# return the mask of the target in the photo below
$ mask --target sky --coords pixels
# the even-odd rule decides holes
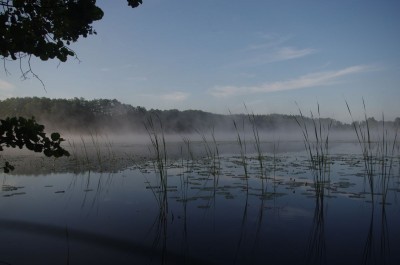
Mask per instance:
[[[97,2],[104,12],[103,19],[92,24],[98,34],[81,39],[70,47],[77,53],[79,60],[70,57],[67,62],[31,60],[31,64],[34,71],[45,84],[45,89],[37,79],[22,80],[18,62],[6,62],[6,71],[0,68],[0,98],[33,96],[55,98],[117,99],[123,103],[144,107],[148,109],[194,109],[223,114],[246,112],[245,105],[249,111],[258,114],[299,114],[299,108],[306,114],[316,113],[318,103],[322,116],[348,122],[350,118],[345,103],[346,99],[356,119],[361,119],[363,115],[363,98],[366,104],[367,114],[378,119],[392,120],[400,114],[400,1],[343,0],[331,1],[305,0],[251,0],[247,1],[231,0],[143,0],[143,5],[134,9],[128,7],[125,0],[112,1],[102,0]]]

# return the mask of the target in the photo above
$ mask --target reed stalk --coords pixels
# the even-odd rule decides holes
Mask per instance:
[[[320,107],[317,103],[317,109],[318,117],[314,117],[313,111],[310,111],[312,124],[311,127],[312,132],[310,132],[307,126],[307,122],[300,108],[299,107],[300,119],[296,117],[295,119],[297,123],[301,129],[304,140],[304,145],[309,157],[310,167],[313,173],[314,186],[316,193],[317,198],[323,199],[324,193],[324,188],[326,183],[330,181],[330,173],[329,150],[329,134],[332,124],[332,120],[327,124],[323,124],[320,113]]]
[[[243,167],[244,171],[244,175],[246,182],[246,190],[247,194],[249,191],[249,186],[248,177],[249,179],[248,171],[247,156],[246,158],[247,149],[244,126],[244,118],[242,121],[242,126],[243,136],[243,140],[242,138],[237,124],[234,118],[233,120],[234,128],[235,128],[237,136],[237,142],[239,146],[240,150],[240,153],[241,163]]]
[[[252,111],[251,115],[247,110],[247,108],[245,104],[245,108],[247,112],[248,118],[252,128],[252,131],[254,139],[254,145],[257,155],[257,160],[259,164],[260,172],[260,178],[262,178],[263,179],[265,175],[264,172],[264,166],[263,159],[264,161],[263,153],[261,148],[261,144],[260,137],[255,115]]]
[[[89,156],[87,150],[86,144],[84,140],[83,136],[80,136],[83,146],[83,148],[85,155],[86,161],[89,166],[90,163]]]
[[[100,170],[104,169],[103,168],[103,163],[101,154],[101,150],[99,142],[97,132],[95,135],[91,132],[90,131],[90,135],[92,143],[96,153],[97,160],[99,164]]]
[[[389,186],[389,182],[393,165],[396,150],[398,129],[396,129],[393,142],[391,144],[388,135],[388,131],[385,125],[385,119],[383,114],[382,117],[382,135],[375,141],[371,138],[372,133],[367,114],[365,100],[362,98],[364,114],[364,125],[360,122],[356,122],[353,117],[350,107],[347,101],[345,101],[348,111],[352,120],[352,125],[357,137],[357,140],[361,149],[364,165],[365,175],[367,179],[370,191],[372,203],[374,204],[375,190],[376,188],[380,189],[382,195],[381,200],[382,205],[385,205]]]
[[[144,125],[150,139],[151,143],[152,150],[155,156],[154,166],[159,178],[158,180],[159,184],[159,190],[157,199],[160,207],[161,212],[168,212],[167,189],[168,184],[167,171],[167,154],[165,136],[164,132],[163,125],[159,116],[155,116],[158,122],[159,129],[156,125],[152,116],[150,116],[147,121]]]
[[[220,169],[220,160],[218,146],[215,136],[214,128],[213,128],[211,133],[212,141],[212,145],[207,139],[207,138],[204,133],[202,133],[198,131],[197,132],[201,137],[203,142],[206,154],[206,157],[211,161],[210,165],[210,171],[214,178],[214,181],[218,181],[218,177]]]

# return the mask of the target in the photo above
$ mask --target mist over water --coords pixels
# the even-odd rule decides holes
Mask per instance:
[[[142,117],[136,120],[116,119],[99,119],[84,126],[71,127],[71,119],[63,124],[47,121],[46,131],[59,131],[64,139],[63,146],[71,155],[56,159],[23,150],[5,149],[1,158],[12,163],[16,169],[9,175],[3,174],[0,207],[3,211],[0,226],[5,232],[2,247],[8,254],[4,258],[11,264],[20,264],[39,259],[28,251],[40,240],[50,252],[40,260],[56,264],[66,255],[77,264],[133,264],[263,264],[267,262],[275,264],[368,264],[375,260],[382,264],[398,264],[400,252],[387,252],[400,244],[398,201],[400,169],[400,147],[397,137],[396,123],[374,121],[345,124],[329,119],[315,119],[294,117],[237,115],[216,117],[208,114],[200,119],[182,121],[175,110],[171,115]],[[22,239],[18,249],[28,254],[22,257],[17,256],[11,243]]]

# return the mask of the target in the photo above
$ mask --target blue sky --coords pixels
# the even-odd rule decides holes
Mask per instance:
[[[177,0],[144,0],[143,5],[135,9],[129,8],[125,0],[111,1],[97,1],[105,14],[103,20],[93,23],[98,34],[79,41],[72,46],[81,61],[70,58],[67,63],[32,61],[32,67],[46,85],[47,93],[36,79],[21,81],[19,63],[7,62],[6,66],[11,75],[7,75],[5,71],[0,70],[0,98],[20,96],[32,96],[56,98],[82,97],[87,99],[102,98],[117,99],[124,103],[158,109],[197,109],[224,114],[245,112],[244,103],[253,112],[263,114],[275,113],[298,114],[296,101],[304,112],[315,111],[318,102],[323,116],[349,121],[345,100],[349,102],[358,118],[362,116],[362,98],[366,100],[368,114],[380,120],[383,112],[386,120],[400,116],[400,1],[339,0],[333,1],[251,0],[247,1],[229,0],[205,0],[199,1]]]

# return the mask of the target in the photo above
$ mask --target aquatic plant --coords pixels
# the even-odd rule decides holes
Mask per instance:
[[[75,144],[75,141],[74,140],[70,140],[68,139],[67,141],[69,146],[69,150],[71,154],[71,157],[74,161],[75,159],[76,164],[78,164],[78,157],[77,148]]]
[[[383,113],[382,116],[382,133],[378,135],[376,139],[372,139],[372,133],[370,124],[370,120],[367,115],[365,100],[362,98],[364,114],[364,122],[356,122],[353,117],[350,107],[347,101],[345,101],[349,114],[352,120],[352,124],[361,150],[364,163],[364,170],[369,186],[372,203],[374,203],[375,188],[380,188],[382,199],[381,203],[385,205],[389,182],[394,160],[397,141],[398,128],[396,128],[394,135],[394,139],[391,144],[390,141],[387,128],[385,126],[385,121]]]
[[[211,160],[210,167],[210,172],[213,176],[215,182],[218,182],[218,177],[220,169],[220,158],[217,141],[216,141],[214,128],[212,128],[211,135],[212,140],[212,144],[208,141],[206,135],[200,131],[196,130],[199,135],[201,136],[204,146],[206,154],[206,157]]]
[[[167,213],[168,211],[167,188],[168,184],[167,171],[167,155],[166,142],[164,132],[163,125],[159,117],[156,115],[155,117],[158,121],[158,129],[152,116],[148,116],[147,123],[144,124],[149,137],[150,138],[152,150],[155,156],[154,164],[155,170],[159,177],[158,181],[159,181],[157,196],[156,198],[163,213]]]
[[[194,159],[195,159],[193,151],[191,147],[191,142],[189,138],[185,137],[183,137],[183,140],[184,144],[186,147],[188,156],[186,160],[187,162],[190,161],[191,161],[191,165],[193,165]],[[187,167],[189,170],[189,166],[187,163]],[[183,156],[182,157],[183,159]]]
[[[314,117],[313,111],[310,111],[311,117],[312,122],[311,129],[313,133],[309,132],[307,125],[307,122],[300,108],[299,107],[300,118],[294,117],[297,123],[301,129],[304,140],[304,145],[309,157],[310,165],[313,174],[314,186],[316,193],[316,197],[323,197],[325,184],[329,182],[330,176],[329,147],[329,133],[332,125],[332,121],[330,121],[326,124],[324,124],[321,118],[320,111],[320,107],[317,103],[317,109],[318,117]]]
[[[97,132],[95,135],[91,132],[89,133],[93,146],[93,147],[95,150],[99,167],[101,171],[103,169],[103,165],[101,153],[101,150],[99,142]]]
[[[260,137],[255,115],[253,112],[250,114],[247,109],[246,104],[245,106],[245,110],[246,108],[248,118],[252,128],[252,131],[254,139],[254,145],[256,152],[260,170],[260,178],[263,179],[265,174],[264,173],[263,153],[261,148],[261,144]]]
[[[248,171],[247,157],[246,156],[247,150],[245,134],[244,125],[244,119],[242,119],[242,123],[243,139],[242,138],[237,124],[234,118],[233,120],[234,128],[235,128],[237,136],[237,139],[236,139],[240,149],[240,155],[241,163],[243,167],[244,171],[244,177],[246,181],[246,192],[248,193],[249,188],[249,184],[248,179],[249,178]]]

